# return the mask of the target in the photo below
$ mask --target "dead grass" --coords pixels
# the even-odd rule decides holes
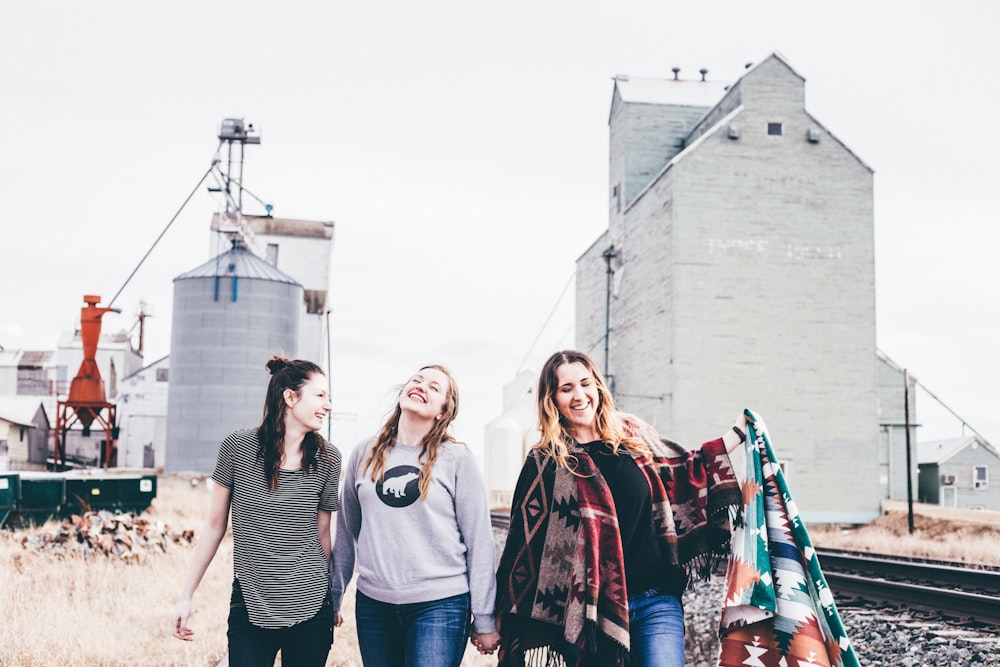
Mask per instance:
[[[44,552],[25,550],[20,543],[25,532],[0,531],[0,665],[7,667],[45,667],[190,666],[214,666],[226,655],[226,622],[232,571],[232,537],[227,536],[196,594],[191,624],[197,635],[194,642],[177,641],[170,634],[170,616],[194,549],[173,544],[164,554],[152,554],[140,564],[130,564],[101,557],[86,559],[78,557],[58,558]],[[193,488],[189,479],[175,476],[159,477],[157,495],[146,516],[178,530],[192,528],[199,534],[209,499],[204,483]],[[353,589],[344,598],[345,626],[338,629],[327,666],[361,666],[353,623]],[[470,647],[463,665],[478,667],[496,664],[496,658],[480,656]],[[52,529],[51,524],[34,530]]]
[[[232,543],[227,536],[197,593],[192,626],[198,634],[194,642],[180,642],[170,635],[169,623],[176,595],[185,575],[193,549],[172,544],[164,554],[152,554],[139,565],[99,557],[87,560],[79,557],[60,558],[21,547],[22,533],[0,532],[0,665],[15,667],[46,667],[56,664],[67,667],[116,666],[214,666],[225,656],[228,597],[232,574]],[[917,508],[915,535],[908,535],[906,511],[891,507],[885,516],[862,528],[809,527],[814,544],[821,546],[1000,564],[1000,517],[1000,513],[959,512],[942,515],[938,508]],[[193,488],[189,479],[162,475],[158,482],[158,495],[146,516],[178,530],[190,528],[199,533],[209,497],[203,483]],[[344,598],[345,625],[338,632],[327,666],[361,667],[353,621],[353,589]],[[477,667],[495,666],[496,657],[480,656],[470,647],[463,665]]]
[[[970,563],[1000,565],[1000,513],[975,510],[942,509],[935,506],[914,505],[914,533],[909,533],[909,515],[905,504],[887,502],[887,512],[873,522],[861,527],[809,526],[809,532],[813,542],[817,547],[837,548],[879,553],[906,555],[911,557],[954,560]]]

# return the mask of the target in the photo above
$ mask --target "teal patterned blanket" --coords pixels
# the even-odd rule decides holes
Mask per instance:
[[[789,491],[783,472],[774,454],[763,418],[750,410],[745,410],[749,423],[744,443],[746,454],[746,474],[743,483],[743,519],[734,532],[727,576],[727,593],[720,622],[720,667],[859,667],[859,662],[844,629],[831,592],[825,580],[808,533]]]

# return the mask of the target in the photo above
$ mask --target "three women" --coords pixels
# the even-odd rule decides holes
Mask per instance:
[[[723,436],[691,452],[658,436],[649,425],[617,410],[601,373],[584,353],[564,350],[547,360],[539,380],[538,405],[541,438],[525,461],[515,491],[506,546],[494,580],[494,543],[483,481],[472,454],[447,432],[458,411],[458,390],[446,368],[434,365],[423,367],[401,387],[393,411],[376,436],[356,446],[346,468],[330,573],[332,610],[324,588],[327,578],[312,571],[329,560],[329,512],[337,509],[336,490],[339,456],[315,434],[331,406],[312,369],[299,380],[278,380],[279,365],[300,363],[274,360],[264,420],[257,431],[234,434],[223,443],[214,480],[222,486],[213,498],[207,537],[200,543],[175,618],[175,637],[189,639],[190,600],[225,531],[225,516],[232,502],[236,559],[229,651],[239,664],[271,664],[279,647],[287,664],[324,664],[334,625],[342,625],[340,603],[357,565],[356,619],[360,649],[365,666],[459,666],[472,619],[472,642],[485,654],[501,648],[500,665],[523,665],[530,660],[555,658],[577,665],[683,666],[683,616],[680,599],[692,573],[707,576],[714,559],[728,555],[729,509],[739,504],[740,494],[728,455],[741,441],[744,416]],[[259,505],[272,491],[300,489],[309,471],[326,482],[299,501],[292,530],[261,527]],[[306,562],[292,570],[259,567],[264,545],[278,539],[284,557],[304,535]],[[290,597],[288,587],[313,582]],[[236,658],[251,653],[256,662]]]

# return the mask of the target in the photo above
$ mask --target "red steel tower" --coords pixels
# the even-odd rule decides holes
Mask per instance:
[[[115,465],[116,461],[118,429],[116,425],[116,406],[106,400],[105,385],[96,362],[97,347],[100,336],[102,316],[108,311],[121,312],[118,308],[98,307],[101,297],[93,295],[86,295],[82,298],[87,305],[81,309],[80,328],[83,352],[83,359],[77,374],[71,383],[67,399],[57,401],[57,418],[54,459],[56,468],[61,469],[65,464],[66,436],[69,429],[78,423],[82,424],[83,436],[89,436],[92,424],[95,420],[105,433],[104,446],[101,453],[101,463],[104,468]]]

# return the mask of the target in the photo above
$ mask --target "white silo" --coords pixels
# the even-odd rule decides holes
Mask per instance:
[[[536,397],[537,374],[523,370],[516,378],[504,387],[503,410],[502,414],[487,424],[485,430],[485,471],[489,492],[491,508],[509,508],[516,482],[528,450],[538,439]]]
[[[165,466],[166,471],[193,471],[205,474],[213,472],[220,441],[234,429],[259,426],[269,376],[264,364],[276,353],[292,358],[297,355],[303,288],[299,283],[238,244],[233,248],[200,266],[175,278],[172,323]]]

